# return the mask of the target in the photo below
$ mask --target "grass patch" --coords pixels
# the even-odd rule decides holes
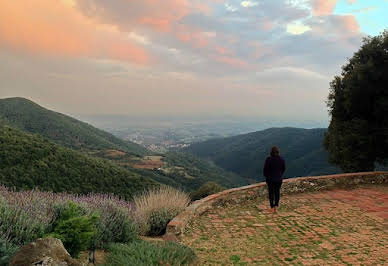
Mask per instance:
[[[143,241],[137,241],[130,244],[113,244],[109,246],[109,254],[107,258],[107,262],[105,266],[130,266],[135,265],[139,266],[160,265],[168,265],[172,266],[185,265],[192,265],[197,259],[195,253],[190,248],[174,242],[150,243]]]
[[[144,235],[150,235],[154,236],[163,234],[169,221],[182,211],[189,203],[190,199],[187,194],[182,191],[166,186],[161,186],[161,187],[144,192],[144,193],[134,197],[136,219],[139,225],[139,232]]]
[[[293,261],[298,257],[294,256],[292,257],[287,257],[283,260],[290,262]]]

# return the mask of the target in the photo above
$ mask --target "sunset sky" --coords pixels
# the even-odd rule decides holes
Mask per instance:
[[[49,108],[69,114],[114,114],[149,115],[158,114],[201,115],[272,116],[286,118],[327,119],[326,99],[330,82],[346,61],[359,48],[363,37],[378,34],[388,27],[388,0],[182,0],[0,0],[0,98],[17,96],[26,97]]]

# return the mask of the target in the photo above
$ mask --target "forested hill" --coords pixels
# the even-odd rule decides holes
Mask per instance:
[[[271,147],[275,145],[279,147],[282,155],[286,159],[287,167],[285,177],[291,177],[316,175],[337,173],[341,171],[328,163],[328,154],[324,149],[322,144],[324,135],[327,129],[311,129],[289,128],[271,128],[266,130],[225,138],[209,140],[204,142],[193,144],[184,150],[204,158],[212,160],[216,165],[245,177],[250,177],[259,180],[263,180],[262,169],[265,160],[269,153]]]
[[[168,174],[169,178],[174,180],[179,183],[181,187],[186,188],[188,191],[197,189],[205,183],[211,181],[228,188],[248,185],[249,180],[231,172],[226,171],[222,168],[207,160],[202,159],[189,153],[177,152],[169,152],[165,154],[164,161],[166,161],[167,165],[174,169],[180,168],[185,170],[183,171],[175,170]]]
[[[135,155],[143,155],[149,153],[145,148],[132,142],[122,140],[116,137],[111,134],[96,128],[90,125],[63,114],[48,110],[29,100],[22,98],[8,98],[4,99],[0,99],[0,120],[9,125],[24,131],[41,135],[59,144],[73,149],[84,150],[92,150],[111,149],[120,150]]]
[[[157,185],[155,181],[120,167],[109,161],[101,159],[90,157],[80,152],[63,147],[39,136],[23,132],[17,129],[2,125],[0,121],[0,184],[4,185],[10,188],[25,189],[40,188],[38,189],[58,192],[87,193],[91,192],[98,193],[112,193],[129,199],[134,194]]]

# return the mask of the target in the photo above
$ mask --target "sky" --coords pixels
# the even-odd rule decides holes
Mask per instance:
[[[174,115],[221,115],[271,117],[310,119],[324,121],[329,119],[325,102],[329,89],[329,83],[354,52],[358,50],[364,36],[380,34],[388,24],[388,0],[158,0],[11,0],[0,0],[0,98],[19,96],[28,98],[48,108],[69,114]]]

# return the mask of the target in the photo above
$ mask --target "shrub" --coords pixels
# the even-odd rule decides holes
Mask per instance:
[[[0,185],[0,238],[6,239],[14,244],[19,245],[26,244],[53,231],[55,226],[58,222],[59,217],[66,207],[68,201],[78,204],[81,208],[76,214],[82,216],[92,216],[97,213],[100,217],[96,225],[96,233],[92,240],[90,248],[104,248],[108,243],[113,242],[126,243],[134,241],[137,237],[136,226],[134,216],[134,204],[130,202],[122,200],[115,196],[107,194],[101,194],[77,195],[62,193],[43,192],[35,190],[15,192],[10,190],[5,187]]]
[[[196,200],[198,200],[208,196],[219,192],[225,190],[225,188],[214,182],[208,182],[204,184],[199,188],[197,190],[190,193],[190,196],[193,201]]]
[[[13,255],[14,255],[18,248],[17,246],[10,243],[7,240],[0,238],[0,266],[4,266],[8,265],[9,261]]]
[[[29,243],[37,238],[42,237],[47,230],[49,224],[42,224],[38,219],[34,219],[34,217],[30,216],[23,211],[23,209],[17,207],[9,204],[4,198],[0,196],[0,237],[7,240],[7,243],[15,245],[23,245]]]
[[[134,197],[135,209],[135,214],[139,228],[140,234],[151,235],[155,235],[155,232],[163,232],[168,222],[180,212],[189,204],[190,200],[187,194],[182,191],[166,186],[162,186],[158,188],[150,190],[138,196]]]
[[[61,239],[66,249],[73,257],[77,257],[81,251],[85,250],[89,247],[91,243],[91,239],[95,236],[96,232],[96,225],[98,221],[98,216],[94,214],[90,215],[85,215],[86,212],[80,206],[73,202],[69,201],[65,206],[62,205],[58,207],[58,212],[57,219],[54,221],[52,233],[48,235],[59,239]]]
[[[128,243],[137,240],[137,227],[134,220],[128,213],[126,210],[113,204],[114,203],[110,203],[100,207],[97,211],[99,214],[100,218],[97,224],[97,231],[95,236],[93,239],[93,248],[105,248],[108,243]]]
[[[168,223],[173,217],[177,215],[177,214],[174,215],[173,213],[163,208],[164,209],[156,210],[152,211],[149,216],[148,223],[149,221],[149,230],[148,234],[154,236],[160,235],[164,234]]]
[[[188,265],[196,261],[197,258],[194,252],[188,247],[172,242],[165,242],[157,244],[153,244],[143,241],[137,241],[127,245],[119,244],[112,244],[109,248],[109,253],[107,259],[107,266],[116,265],[135,265],[139,266],[158,265]]]

